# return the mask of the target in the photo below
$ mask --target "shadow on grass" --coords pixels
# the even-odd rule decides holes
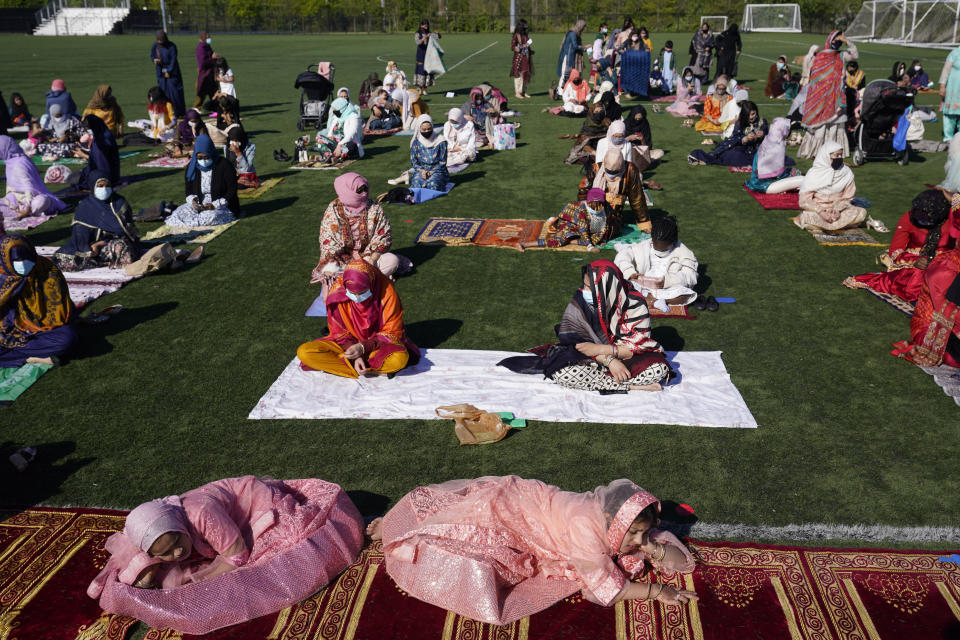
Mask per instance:
[[[58,494],[60,485],[78,470],[96,460],[96,458],[80,458],[64,460],[77,449],[73,441],[64,441],[44,443],[16,443],[7,441],[0,444],[0,482],[5,488],[3,500],[4,506],[27,507],[44,501]],[[9,456],[25,445],[33,446],[37,452],[36,458],[21,474],[14,466],[8,462]]]
[[[34,232],[30,233],[29,238],[30,242],[35,246],[62,245],[71,235],[71,227],[67,226],[56,229],[50,229],[40,232]]]
[[[129,330],[137,326],[159,318],[178,306],[179,302],[171,301],[138,307],[126,308],[103,324],[93,325],[82,323],[78,324],[77,328],[80,335],[79,347],[72,357],[75,359],[95,357],[109,353],[113,350],[113,346],[106,338]],[[155,278],[161,276],[149,276]]]
[[[482,178],[486,175],[486,171],[469,171],[469,172],[458,174],[455,183],[458,185],[462,185]]]
[[[441,250],[441,245],[426,245],[418,244],[398,250],[396,252],[409,258],[413,264],[415,272],[418,267],[433,258]]]
[[[410,339],[418,346],[422,348],[436,348],[458,333],[463,324],[462,320],[449,318],[439,318],[435,319],[415,322],[406,325],[406,332]]]
[[[255,200],[248,204],[242,205],[242,218],[248,218],[273,212],[286,208],[294,204],[300,198],[296,197],[286,197],[269,200]]]
[[[707,274],[708,264],[704,263],[700,263],[698,266],[698,273],[697,284],[694,288],[697,293],[702,295],[712,284],[712,278]]]
[[[363,516],[380,516],[385,514],[391,501],[388,497],[375,493],[363,490],[348,490],[346,493]]]
[[[685,340],[679,333],[676,327],[664,325],[652,327],[651,332],[652,338],[662,345],[663,348],[668,351],[682,351],[685,344]]]

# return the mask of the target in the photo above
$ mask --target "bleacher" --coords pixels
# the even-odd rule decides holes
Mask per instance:
[[[65,0],[55,0],[39,11],[37,17],[38,25],[33,33],[41,36],[76,35],[106,35],[112,31],[117,23],[121,22],[130,12],[129,0],[121,0],[114,2],[97,2],[98,6],[88,6],[95,3],[82,3]]]

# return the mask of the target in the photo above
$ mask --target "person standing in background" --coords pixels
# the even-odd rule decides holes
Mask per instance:
[[[952,50],[947,57],[939,79],[939,94],[942,99],[943,131],[943,141],[950,141],[956,133],[960,119],[960,47]]]
[[[429,20],[423,19],[418,30],[415,34],[415,41],[417,46],[415,75],[414,82],[415,86],[419,89],[422,95],[427,95],[426,88],[434,84],[433,75],[425,70],[425,62],[430,36],[435,34],[438,39],[441,35],[431,33]]]
[[[193,108],[199,111],[207,97],[212,99],[218,88],[215,78],[215,62],[211,45],[212,41],[207,31],[199,33],[199,41],[196,48],[196,59],[198,67],[196,89],[196,97]]]
[[[511,42],[511,50],[514,52],[510,75],[514,78],[515,98],[530,98],[526,90],[533,74],[532,56],[535,52],[531,49],[532,41],[529,37],[527,22],[521,18],[517,24]]]
[[[156,40],[151,49],[151,58],[155,66],[156,74],[156,82],[172,105],[176,118],[181,119],[186,115],[182,76],[178,62],[177,46],[168,40],[166,32],[160,29],[156,33]]]

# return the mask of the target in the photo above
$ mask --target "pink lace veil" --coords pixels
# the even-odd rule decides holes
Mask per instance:
[[[611,553],[618,554],[624,537],[630,526],[642,510],[651,504],[656,503],[657,514],[660,512],[660,504],[657,498],[628,479],[619,479],[610,483],[605,487],[598,487],[594,493],[602,502],[603,513],[611,519],[606,536]]]

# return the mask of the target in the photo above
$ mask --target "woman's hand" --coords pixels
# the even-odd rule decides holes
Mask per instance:
[[[940,97],[943,98],[945,97],[946,87],[945,85],[941,84],[941,85],[938,92]]]
[[[612,377],[619,382],[626,382],[630,377],[630,371],[623,362],[618,359],[613,359],[608,366],[608,369]]]
[[[929,264],[931,258],[925,257],[927,256],[923,256],[919,258],[914,262],[914,267],[921,270],[925,270]]]
[[[99,255],[101,251],[106,244],[106,241],[97,241],[90,245],[91,250],[94,255]]]
[[[686,590],[680,590],[668,585],[664,585],[663,588],[657,596],[656,600],[664,604],[671,606],[685,604],[689,602],[698,600],[699,598],[694,591]]]
[[[364,362],[362,357],[353,361],[353,365],[355,370],[359,375],[363,375],[366,371],[367,367]]]
[[[146,589],[155,588],[154,579],[159,566],[155,564],[148,567],[141,572],[136,580],[133,584],[134,587]]]
[[[353,361],[361,357],[364,353],[364,349],[362,343],[357,343],[347,348],[344,352],[344,356],[349,360]]]
[[[589,342],[581,342],[576,345],[577,351],[585,356],[592,358],[607,352],[604,346]]]

